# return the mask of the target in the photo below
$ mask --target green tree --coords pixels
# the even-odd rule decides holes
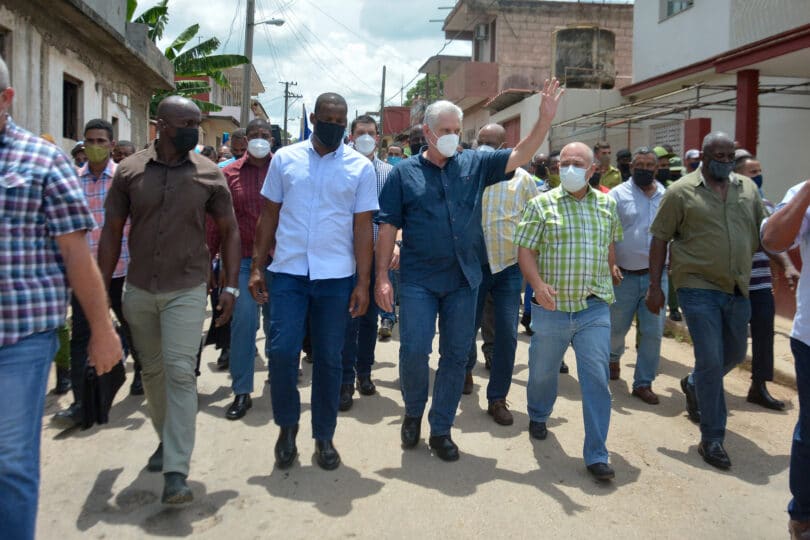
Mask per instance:
[[[180,95],[192,99],[203,112],[220,111],[221,106],[194,97],[211,91],[209,79],[225,89],[231,87],[221,70],[246,64],[248,60],[245,56],[232,54],[214,54],[221,44],[218,38],[209,38],[190,48],[186,48],[188,44],[198,33],[199,25],[195,24],[185,29],[164,51],[164,56],[173,63],[175,74],[175,90],[154,92],[150,104],[150,114],[155,117],[158,103],[168,95]],[[149,38],[155,43],[163,37],[163,33],[168,20],[168,0],[161,0],[154,6],[146,10],[132,21],[137,5],[137,0],[128,0],[128,16],[131,21],[147,25]],[[198,77],[205,77],[199,81]]]
[[[437,80],[436,76],[431,76],[429,80],[429,89],[426,86],[428,82],[426,77],[420,78],[406,93],[406,98],[404,102],[404,106],[411,106],[416,98],[420,97],[424,99],[427,104],[443,97],[443,93],[444,83],[447,79],[447,75],[441,75],[441,83],[437,89]]]

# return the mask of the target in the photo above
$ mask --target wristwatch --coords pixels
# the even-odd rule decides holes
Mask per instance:
[[[240,290],[238,288],[232,287],[223,287],[222,292],[231,294],[236,299],[238,298],[240,294]]]

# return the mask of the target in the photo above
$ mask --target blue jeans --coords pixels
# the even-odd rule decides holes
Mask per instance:
[[[695,367],[690,379],[694,383],[701,416],[700,430],[703,441],[724,441],[727,412],[724,394],[723,377],[745,358],[747,350],[747,327],[750,317],[750,303],[747,297],[714,290],[691,288],[679,288],[676,293],[694,344]]]
[[[791,338],[791,349],[795,358],[796,379],[799,401],[799,417],[794,431],[791,454],[790,471],[790,488],[793,498],[789,504],[788,511],[792,519],[799,521],[805,521],[810,520],[810,357],[810,346],[796,339]]]
[[[370,300],[368,309],[364,315],[353,319],[348,313],[342,358],[343,373],[342,384],[346,385],[354,383],[356,376],[369,376],[375,359],[375,350],[377,338],[377,318],[379,313],[382,319],[389,318],[395,321],[395,315],[379,309],[375,302],[374,297],[375,271],[372,263],[371,279],[369,288]],[[352,282],[356,284],[356,276]]]
[[[399,371],[401,388],[405,405],[405,415],[413,417],[421,417],[427,402],[429,383],[429,362],[438,314],[440,339],[439,346],[440,359],[434,382],[432,406],[428,417],[432,436],[449,435],[452,427],[463,388],[468,351],[473,334],[476,297],[476,288],[463,287],[447,292],[435,292],[414,283],[400,283],[400,332]]]
[[[28,336],[15,343],[0,348],[0,536],[9,540],[29,540],[34,538],[37,511],[40,474],[40,444],[42,420],[49,366],[58,348],[57,331],[52,330]]]
[[[239,285],[240,295],[236,301],[231,321],[230,344],[230,371],[232,379],[232,387],[234,394],[249,394],[253,392],[256,343],[256,335],[259,323],[259,312],[261,311],[265,336],[269,335],[270,301],[260,306],[254,300],[248,288],[251,264],[251,258],[242,258],[240,263],[239,278]],[[266,287],[271,287],[272,276],[269,271],[265,270]],[[267,356],[267,340],[265,346],[265,352]]]
[[[272,273],[272,284],[270,288],[271,304],[277,307],[270,312],[269,362],[271,367],[271,392],[274,420],[278,426],[285,427],[296,425],[300,417],[300,396],[297,386],[299,359],[308,319],[311,330],[310,336],[312,349],[313,369],[311,395],[312,423],[313,438],[320,440],[332,440],[336,426],[341,378],[341,357],[345,334],[346,318],[353,281],[352,277],[320,280],[312,280],[308,277],[281,273]]]
[[[582,396],[582,404],[585,434],[583,453],[586,465],[609,461],[606,445],[611,413],[611,396],[609,388],[610,310],[608,304],[599,298],[590,297],[586,309],[576,312],[548,311],[532,301],[532,327],[536,333],[531,337],[529,352],[529,374],[527,390],[528,412],[532,422],[547,422],[557,397],[559,369],[568,346],[572,344],[576,355],[577,370]]]
[[[657,314],[650,312],[645,305],[646,294],[649,287],[649,274],[641,275],[626,273],[620,285],[614,287],[615,303],[610,306],[611,322],[611,345],[610,362],[618,362],[625,349],[625,337],[631,327],[634,317],[638,315],[639,338],[633,388],[650,387],[656,376],[660,358],[661,345],[666,316],[666,309]],[[661,286],[666,296],[668,289],[667,277],[663,274]]]
[[[517,264],[506,268],[492,275],[488,265],[482,267],[483,280],[478,290],[475,329],[468,357],[467,372],[471,371],[475,365],[477,357],[475,338],[481,323],[487,295],[491,292],[494,312],[494,345],[489,382],[487,388],[487,398],[489,402],[505,399],[510,388],[515,359],[522,279],[522,275]]]

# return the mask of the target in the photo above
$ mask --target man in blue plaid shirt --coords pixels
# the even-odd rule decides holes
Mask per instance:
[[[40,433],[49,367],[58,347],[57,329],[64,324],[68,296],[68,282],[79,300],[92,330],[88,351],[89,361],[99,374],[109,371],[122,357],[121,343],[109,315],[106,292],[85,235],[95,224],[69,158],[55,146],[16,126],[8,114],[14,95],[6,65],[0,58],[0,529],[3,538],[34,539],[38,495]]]

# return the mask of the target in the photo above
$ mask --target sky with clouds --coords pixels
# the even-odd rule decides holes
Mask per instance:
[[[286,22],[283,26],[259,25],[255,27],[253,61],[267,91],[258,97],[275,124],[283,120],[283,87],[278,81],[294,81],[299,84],[290,90],[304,96],[289,107],[290,132],[297,133],[302,99],[309,112],[320,92],[338,92],[348,100],[350,115],[378,110],[382,78],[382,66],[386,66],[386,105],[400,105],[400,87],[417,77],[419,67],[446,44],[441,22],[429,22],[429,19],[444,19],[449,12],[437,7],[454,5],[454,0],[410,0],[406,2],[382,0],[256,0],[256,22],[278,17]],[[218,37],[222,43],[221,52],[243,54],[246,0],[169,0],[169,22],[162,41],[158,44],[162,49],[184,29],[197,22],[200,26],[199,37]],[[470,55],[470,41],[448,43],[442,54]],[[152,5],[151,0],[140,0],[138,12]]]

